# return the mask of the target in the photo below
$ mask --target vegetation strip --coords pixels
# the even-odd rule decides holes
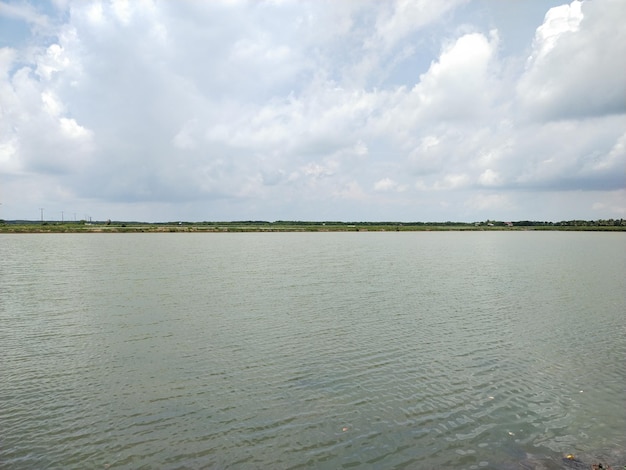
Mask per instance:
[[[466,223],[462,222],[346,222],[328,221],[324,222],[306,221],[273,221],[189,222],[176,222],[154,223],[114,221],[91,222],[79,221],[75,222],[29,221],[0,221],[0,233],[49,233],[156,232],[327,232],[382,231],[482,231],[486,230],[501,231],[532,230],[543,231],[548,230],[571,231],[626,231],[626,219],[610,219],[592,221],[576,220],[556,222],[522,221],[512,222],[490,221]]]

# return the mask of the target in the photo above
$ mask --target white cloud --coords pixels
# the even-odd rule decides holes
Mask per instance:
[[[545,60],[546,56],[554,49],[562,35],[569,32],[578,32],[580,23],[583,18],[580,1],[573,1],[569,6],[567,4],[552,8],[546,13],[544,22],[541,26],[537,28],[534,44],[534,50],[533,55],[529,58],[529,62]]]
[[[437,190],[442,190],[457,189],[463,187],[467,185],[469,181],[469,176],[465,174],[445,174],[443,178],[435,182],[432,189]]]
[[[133,12],[131,9],[130,0],[112,0],[111,5],[114,13],[116,17],[122,24],[127,25],[131,22]],[[143,2],[145,7],[148,2]]]
[[[70,62],[68,58],[64,56],[63,48],[58,44],[52,44],[47,48],[46,53],[41,56],[40,57],[37,64],[36,73],[45,80],[51,80],[53,73],[58,72],[62,70],[69,65]]]
[[[445,46],[438,60],[433,61],[427,72],[421,75],[417,84],[409,90],[403,88],[385,95],[384,112],[382,118],[373,123],[377,132],[388,135],[396,135],[399,139],[410,143],[414,147],[420,147],[426,153],[439,143],[437,135],[427,134],[421,138],[432,140],[416,142],[408,137],[416,134],[414,129],[441,129],[443,122],[449,121],[457,123],[478,121],[489,115],[494,97],[496,77],[491,65],[497,45],[497,33],[492,33],[490,38],[478,33],[464,35]]]
[[[325,164],[314,163],[310,163],[306,165],[301,169],[304,175],[312,177],[316,179],[319,178],[331,176],[334,174],[337,167],[337,162],[331,161]]]
[[[622,20],[626,15],[626,3],[620,0],[604,0],[580,2],[575,1],[570,4],[549,10],[543,24],[537,29],[532,54],[528,61],[527,68],[517,87],[519,102],[530,118],[549,119],[564,119],[626,112],[626,55],[624,49],[626,34]]]
[[[383,49],[388,49],[394,46],[405,37],[435,20],[451,9],[465,1],[466,0],[442,0],[435,2],[424,0],[396,0],[396,1],[383,4],[381,11],[376,21],[376,25],[375,29],[376,33],[375,38],[382,43]]]
[[[18,170],[27,174],[48,173],[75,173],[83,169],[93,150],[93,132],[83,126],[72,117],[67,115],[67,110],[65,105],[51,82],[51,71],[59,71],[64,68],[48,65],[52,62],[60,62],[61,48],[54,44],[44,50],[34,54],[32,68],[24,65],[11,75],[5,73],[6,78],[0,86],[0,100],[3,104],[2,111],[4,124],[0,142],[3,152],[3,166],[7,172],[14,173]],[[5,50],[3,69],[10,70],[16,55]],[[48,64],[47,68],[40,67],[44,62]],[[46,73],[36,73],[46,69]]]
[[[476,4],[460,1],[246,2],[58,1],[58,15],[18,2],[3,2],[5,19],[26,23],[31,30],[27,46],[0,47],[0,176],[10,177],[6,192],[17,195],[40,182],[41,191],[3,204],[5,216],[39,207],[35,194],[48,201],[70,199],[130,214],[137,209],[179,220],[177,209],[184,206],[190,218],[238,219],[242,213],[255,218],[307,218],[432,220],[485,219],[489,210],[515,218],[533,218],[534,210],[555,218],[569,203],[565,191],[581,191],[576,207],[595,217],[599,210],[621,211],[614,195],[624,188],[626,34],[620,23],[626,4],[618,0],[593,0],[558,6],[558,0],[548,0],[544,22],[523,25],[530,57],[505,56],[497,25],[470,24],[477,16]],[[552,204],[542,204],[539,194],[550,194]],[[145,219],[140,212],[128,217]]]
[[[558,187],[564,189],[597,189],[603,187],[608,190],[624,186],[623,168],[626,167],[626,156],[618,150],[625,122],[624,117],[611,115],[602,118],[588,119],[581,121],[557,121],[528,127],[517,133],[513,159],[508,166],[510,174],[518,184],[531,188],[544,187]]]
[[[0,16],[22,20],[40,27],[47,27],[49,22],[47,16],[39,13],[34,7],[27,3],[17,3],[0,1]]]
[[[398,183],[390,178],[384,178],[375,182],[374,184],[374,191],[388,192],[391,191],[405,191],[407,186],[398,184]]]
[[[497,46],[497,36],[494,32],[490,39],[479,33],[475,33],[462,36],[443,51],[438,61],[433,63],[427,73],[420,77],[420,83],[413,89],[412,93],[417,99],[414,104],[425,118],[456,119],[479,116],[490,107],[490,85],[493,81],[489,68],[490,62]]]
[[[617,140],[608,153],[600,154],[598,159],[592,165],[593,170],[602,171],[608,170],[609,171],[615,171],[619,172],[620,168],[623,169],[626,167],[626,133],[623,133]]]
[[[66,118],[59,118],[59,124],[62,134],[66,137],[76,142],[82,139],[90,139],[92,135],[92,132],[79,125],[74,119]]]
[[[19,150],[19,142],[16,136],[12,136],[11,138],[0,141],[0,167],[5,174],[10,175],[19,173],[21,169],[20,160],[17,158]]]
[[[63,110],[63,106],[52,92],[48,91],[41,92],[41,100],[43,103],[43,110],[51,116],[54,117],[58,117]]]
[[[88,6],[86,12],[86,16],[89,21],[92,25],[99,25],[105,22],[104,10],[102,3],[96,2]]]
[[[481,185],[486,186],[497,186],[501,182],[501,178],[499,174],[495,171],[489,168],[480,175],[478,180]]]
[[[365,201],[369,199],[367,194],[361,187],[358,182],[354,181],[350,181],[342,187],[334,191],[333,194],[336,198],[343,199]]]
[[[198,123],[198,119],[191,119],[184,124],[180,130],[173,139],[173,144],[177,147],[184,150],[187,149],[195,149],[197,146],[197,137],[194,135],[197,133]]]

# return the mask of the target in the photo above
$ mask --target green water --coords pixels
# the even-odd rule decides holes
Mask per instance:
[[[435,468],[458,469],[499,468],[563,468],[562,456],[572,452],[584,460],[626,465],[626,236],[620,233],[520,232],[426,233],[73,234],[1,235],[0,245],[0,467],[16,469],[151,468]]]

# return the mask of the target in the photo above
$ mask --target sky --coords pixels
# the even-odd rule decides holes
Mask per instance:
[[[0,0],[0,219],[54,220],[213,221],[257,220],[378,221],[594,220],[626,217],[626,1],[480,0],[102,0]]]

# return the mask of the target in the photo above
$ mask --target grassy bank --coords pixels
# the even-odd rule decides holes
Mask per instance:
[[[539,230],[578,231],[626,231],[626,224],[620,220],[611,223],[587,222],[582,221],[553,223],[549,222],[536,223],[522,222],[505,223],[501,222],[461,223],[454,222],[434,223],[415,222],[411,223],[385,222],[328,222],[282,221],[271,222],[261,221],[149,223],[133,222],[96,222],[92,223],[78,222],[51,222],[7,221],[0,223],[0,233],[122,233],[147,232],[304,232],[409,231],[499,231]]]

